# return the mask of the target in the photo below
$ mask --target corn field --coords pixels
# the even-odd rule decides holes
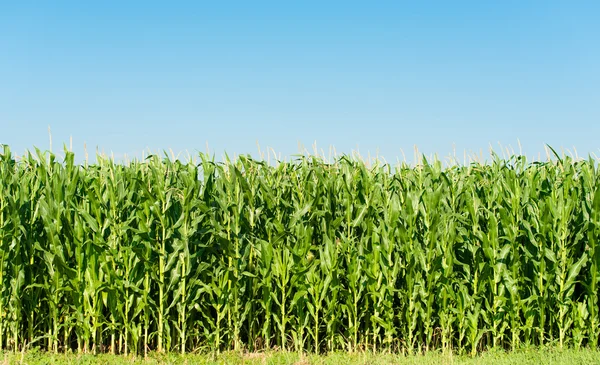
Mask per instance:
[[[76,164],[74,154],[66,150],[64,159],[38,149],[17,160],[6,145],[0,155],[0,351],[16,351],[36,347],[49,351],[133,353],[279,349],[303,352],[353,351],[416,351],[444,349],[473,354],[491,347],[513,349],[528,345],[586,346],[597,348],[600,335],[600,175],[596,161],[557,157],[547,162],[527,162],[524,156],[446,167],[439,161],[424,161],[416,166],[366,163],[344,155],[331,163],[309,156],[273,165],[246,157],[218,162],[201,153],[196,164],[154,156],[124,164],[99,156],[95,164]]]

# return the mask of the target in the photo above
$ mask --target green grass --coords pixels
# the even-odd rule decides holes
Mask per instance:
[[[510,364],[523,365],[570,364],[600,364],[600,352],[587,349],[578,349],[539,348],[535,349],[525,349],[513,352],[495,351],[484,352],[475,357],[430,352],[425,354],[405,356],[399,355],[363,353],[352,354],[348,353],[334,353],[327,355],[301,355],[291,352],[242,353],[234,352],[228,352],[215,356],[186,354],[188,355],[150,353],[147,358],[139,357],[102,354],[98,355],[54,354],[36,351],[32,351],[21,354],[5,353],[0,358],[0,364],[60,365],[75,364],[81,365],[112,364],[118,365],[133,364],[179,364],[268,365],[307,365],[311,364],[320,365],[398,365],[409,364],[430,365],[451,364],[506,365]]]

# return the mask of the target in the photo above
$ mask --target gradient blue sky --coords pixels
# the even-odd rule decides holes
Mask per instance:
[[[207,141],[213,153],[255,153],[257,140],[263,148],[271,147],[285,156],[298,152],[298,142],[310,147],[315,140],[323,150],[334,144],[338,152],[378,152],[391,160],[401,155],[400,148],[411,156],[415,143],[423,153],[449,154],[452,149],[478,151],[500,143],[516,148],[519,138],[526,154],[537,155],[547,143],[557,148],[575,146],[580,154],[600,153],[600,39],[600,1],[300,1],[296,2],[276,1],[3,1],[0,7],[0,143],[8,144],[18,153],[34,146],[48,148],[48,128],[50,124],[55,148],[73,136],[74,150],[80,154],[85,141],[90,151],[97,147],[118,156],[162,149],[205,151]]]

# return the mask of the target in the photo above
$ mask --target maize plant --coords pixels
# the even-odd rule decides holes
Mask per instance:
[[[92,352],[133,353],[281,349],[301,352],[354,351],[412,352],[441,349],[473,354],[489,348],[515,349],[522,345],[599,346],[600,336],[600,176],[596,159],[579,160],[557,155],[545,162],[529,162],[522,156],[445,166],[437,160],[395,166],[344,155],[330,162],[316,156],[300,156],[290,162],[270,163],[245,156],[219,161],[204,153],[186,162],[155,155],[125,164],[98,155],[94,164],[78,164],[73,153],[65,150],[63,157],[36,149],[17,159],[5,145],[0,153],[0,351],[19,351],[34,346],[50,352]]]

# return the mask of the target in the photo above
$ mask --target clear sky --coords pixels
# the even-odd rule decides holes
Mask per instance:
[[[537,155],[547,143],[558,149],[576,147],[579,154],[600,153],[600,1],[512,1],[209,1],[55,1],[4,1],[0,3],[0,141],[19,153],[34,146],[48,149],[48,125],[52,130],[54,149],[73,138],[74,151],[81,153],[84,142],[92,152],[96,146],[117,156],[138,154],[143,150],[206,151],[206,144],[217,154],[257,153],[256,143],[287,156],[298,152],[298,142],[310,148],[314,141],[327,152],[331,144],[341,153],[358,148],[364,156],[369,151],[393,160],[404,150],[411,158],[414,144],[424,153],[446,155],[454,149],[476,151],[500,144],[516,147],[519,138],[526,154]]]

